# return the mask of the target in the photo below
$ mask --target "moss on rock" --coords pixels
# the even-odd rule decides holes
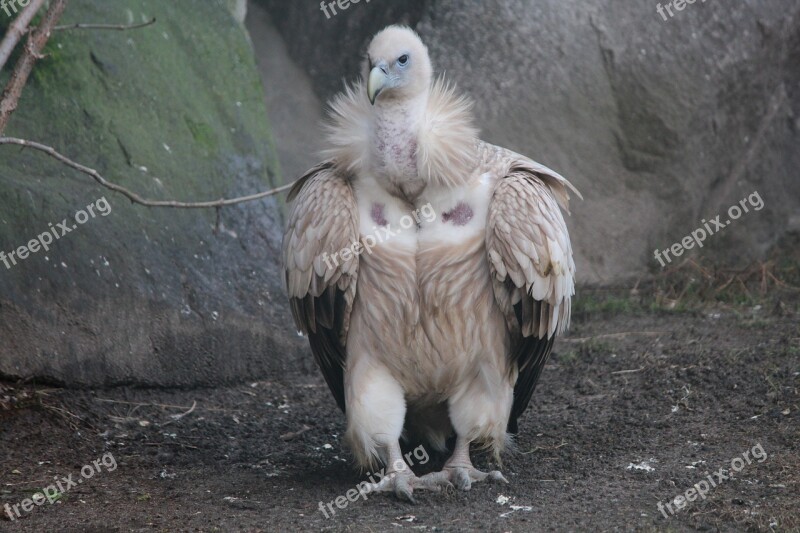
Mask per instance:
[[[133,204],[42,154],[7,146],[0,147],[0,251],[9,252],[103,196],[113,206],[110,216],[93,218],[44,250],[7,269],[0,265],[0,375],[45,377],[58,382],[96,384],[128,382],[148,384],[216,383],[270,374],[286,360],[263,356],[270,348],[288,354],[298,349],[281,296],[278,262],[282,216],[280,201],[272,199],[222,210],[193,210],[151,209]],[[247,35],[219,0],[120,0],[113,2],[72,0],[61,23],[91,22],[132,24],[156,18],[157,24],[132,31],[71,31],[54,33],[28,84],[5,134],[40,141],[144,196],[163,199],[204,200],[250,193],[281,184],[261,87]],[[8,80],[13,60],[0,75],[0,84]]]

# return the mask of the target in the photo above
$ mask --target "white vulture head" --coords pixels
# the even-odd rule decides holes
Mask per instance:
[[[367,54],[366,69],[364,78],[367,82],[367,91],[370,102],[374,105],[377,100],[412,100],[427,95],[431,83],[433,72],[427,48],[416,33],[408,27],[390,26],[376,35],[369,46]]]

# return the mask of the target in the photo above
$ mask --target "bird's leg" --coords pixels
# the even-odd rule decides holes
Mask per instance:
[[[501,472],[497,471],[483,472],[476,469],[472,464],[469,453],[470,441],[464,437],[458,436],[456,440],[455,450],[440,472],[436,472],[425,475],[420,479],[430,484],[437,484],[441,486],[453,485],[460,490],[466,491],[470,490],[472,483],[485,480],[508,482]]]
[[[383,458],[385,463],[384,476],[381,480],[375,483],[366,484],[363,490],[367,493],[376,492],[392,492],[400,499],[416,503],[413,495],[414,489],[432,490],[437,492],[441,490],[442,483],[427,479],[417,477],[402,457],[401,449],[397,441],[388,446]]]

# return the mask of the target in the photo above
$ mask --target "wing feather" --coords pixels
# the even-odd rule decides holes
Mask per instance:
[[[503,311],[512,337],[511,358],[517,363],[519,374],[514,391],[514,401],[508,427],[510,432],[516,433],[518,418],[527,407],[545,363],[551,352],[556,334],[562,333],[569,325],[575,268],[568,231],[560,208],[568,209],[569,189],[577,192],[567,180],[544,166],[519,156],[510,167],[509,171],[496,184],[489,207],[486,235],[486,243],[495,299]]]
[[[354,254],[345,262],[336,254],[359,240],[359,222],[356,201],[350,184],[329,161],[310,169],[289,192],[289,199],[292,203],[283,242],[283,259],[286,285],[293,316],[298,329],[308,336],[315,360],[340,408],[345,411],[344,388],[344,369],[346,357],[346,343],[350,317],[356,292],[358,268],[358,259]]]

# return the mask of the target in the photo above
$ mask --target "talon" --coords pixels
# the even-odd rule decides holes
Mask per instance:
[[[417,503],[416,499],[414,497],[412,492],[408,491],[400,491],[397,495],[398,495],[398,497],[405,500],[414,505],[418,504]]]
[[[413,485],[411,484],[406,476],[397,476],[397,480],[395,484],[395,492],[398,498],[407,500],[413,504],[417,503],[416,502],[413,496]]]
[[[495,471],[490,471],[489,476],[492,481],[499,481],[508,484],[510,483],[500,471],[495,470]]]
[[[466,469],[459,468],[455,470],[455,486],[460,490],[465,491],[469,491],[471,488],[471,480],[469,475]]]

